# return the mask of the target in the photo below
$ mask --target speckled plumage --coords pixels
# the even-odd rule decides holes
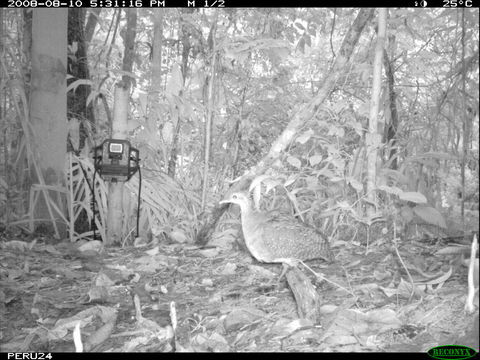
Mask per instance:
[[[285,259],[295,259],[304,260],[323,259],[329,261],[333,259],[327,238],[321,233],[315,229],[292,217],[278,217],[253,210],[251,206],[251,202],[247,194],[241,192],[232,194],[226,199],[221,201],[221,203],[233,203],[239,205],[241,209],[242,227],[246,245],[253,257],[262,262],[270,263],[285,262]]]

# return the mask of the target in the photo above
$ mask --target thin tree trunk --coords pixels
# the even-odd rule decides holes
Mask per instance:
[[[215,83],[216,61],[217,57],[215,43],[215,33],[218,16],[218,10],[215,14],[210,32],[209,39],[211,40],[209,43],[209,48],[211,56],[211,70],[209,78],[208,85],[206,104],[205,138],[204,145],[204,167],[202,187],[202,200],[201,207],[204,212],[206,204],[209,179],[209,166],[211,154],[212,140],[212,126],[215,102]]]
[[[378,22],[378,30],[373,69],[373,79],[369,121],[369,131],[366,135],[367,161],[367,197],[369,200],[369,204],[367,208],[367,213],[370,218],[374,213],[375,209],[372,204],[376,204],[376,178],[378,151],[379,146],[381,142],[381,136],[378,132],[378,115],[381,85],[382,61],[384,50],[386,31],[386,24],[387,10],[383,8],[379,9]]]
[[[171,142],[168,144],[170,149],[167,170],[168,175],[173,179],[175,176],[177,159],[178,149],[178,144],[182,121],[182,115],[176,104],[174,107],[171,107],[171,120],[174,126],[174,131]],[[182,15],[192,13],[193,9],[184,9],[180,15],[180,41],[182,45],[182,59],[181,63],[182,81],[182,88],[179,93],[180,96],[183,92],[183,87],[188,74],[188,61],[191,49],[190,36],[189,28]]]
[[[135,44],[137,21],[137,9],[130,8],[126,10],[127,20],[126,30],[123,37],[124,43],[124,54],[123,61],[122,70],[131,73],[133,70],[133,64],[135,56]],[[134,81],[132,77],[128,75],[123,75],[122,80],[130,89]]]
[[[87,45],[85,41],[84,29],[85,9],[81,8],[70,8],[68,16],[68,43],[73,50],[73,44],[76,44],[76,51],[72,56],[68,58],[68,64],[69,74],[73,77],[67,81],[67,85],[79,79],[90,79],[87,56]],[[91,91],[90,85],[81,84],[67,94],[67,99],[68,119],[75,118],[80,120],[79,135],[80,133],[78,148],[72,150],[79,151],[84,147],[86,138],[88,137],[88,128],[85,124],[85,121],[89,121],[92,125],[95,123],[93,107],[93,103],[87,104],[87,99]],[[94,126],[89,127],[94,129]]]
[[[125,218],[123,211],[123,196],[124,182],[110,182],[109,186],[108,203],[107,234],[106,244],[109,244],[121,242],[124,236],[123,222]],[[119,139],[126,139],[128,132],[129,94],[134,79],[127,75],[123,75],[122,81],[116,84],[114,104],[114,113],[112,127],[112,137]],[[123,38],[125,47],[122,70],[126,72],[132,72],[134,56],[136,31],[137,13],[136,9],[127,9],[127,21],[126,30]]]
[[[106,246],[115,243],[120,243],[123,239],[124,235],[123,230],[124,213],[123,210],[123,204],[124,182],[110,182],[108,189],[108,200],[107,229],[107,233],[105,241]],[[114,110],[112,136],[117,139],[127,139],[127,126],[129,107],[129,84],[121,81],[115,85],[114,100]]]
[[[384,62],[385,70],[387,78],[388,86],[389,97],[390,117],[390,123],[385,125],[386,127],[385,131],[384,142],[387,146],[388,155],[388,159],[390,163],[390,168],[394,170],[398,169],[397,148],[397,132],[399,124],[398,112],[397,107],[397,95],[395,89],[394,67],[393,67],[386,50],[384,52]],[[390,55],[394,55],[393,53]]]
[[[152,14],[152,19],[154,27],[152,41],[150,73],[150,85],[148,94],[147,109],[147,123],[151,131],[156,131],[157,127],[165,124],[164,115],[164,111],[160,106],[160,95],[163,89],[161,68],[162,60],[163,33],[164,11],[163,9],[158,9]],[[165,150],[162,154],[166,160]],[[165,145],[163,149],[167,148]]]
[[[152,55],[150,79],[151,79],[150,88],[150,97],[149,106],[152,106],[155,110],[155,104],[158,104],[158,98],[162,88],[162,84],[161,82],[162,76],[161,71],[162,57],[163,35],[164,9],[157,9],[154,16],[153,20],[154,24],[154,29],[152,43]]]
[[[87,21],[85,28],[85,40],[87,44],[90,43],[93,37],[98,20],[99,16],[100,16],[101,8],[92,8],[94,9],[89,9],[89,13]]]

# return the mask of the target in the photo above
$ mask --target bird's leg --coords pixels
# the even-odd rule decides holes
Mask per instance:
[[[289,265],[285,263],[282,263],[282,270],[278,279],[277,281],[278,285],[282,279],[285,275],[289,267]]]
[[[267,288],[271,288],[271,289],[275,288],[279,289],[280,287],[281,281],[282,279],[285,275],[288,269],[288,265],[284,263],[282,263],[282,270],[280,275],[278,278],[276,277],[271,278],[266,285]]]
[[[282,258],[277,260],[282,262],[282,271],[278,279],[278,283],[280,283],[280,282],[290,267],[296,267],[301,261],[297,259],[291,258]]]
[[[295,259],[281,259],[282,261],[282,270],[278,278],[277,277],[276,285],[279,286],[280,286],[281,281],[284,277],[286,273],[289,269],[290,267],[294,267],[299,263],[295,261],[291,261]],[[273,278],[268,284],[268,286],[272,286],[274,284],[275,280]]]

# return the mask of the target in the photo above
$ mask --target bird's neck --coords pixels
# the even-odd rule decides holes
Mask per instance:
[[[241,211],[241,213],[242,217],[246,218],[250,216],[253,212],[251,205],[249,201],[247,201],[239,204]]]
[[[242,226],[244,233],[250,233],[257,230],[258,226],[264,222],[264,215],[261,213],[253,209],[252,208],[250,201],[239,204],[240,205],[242,221]]]

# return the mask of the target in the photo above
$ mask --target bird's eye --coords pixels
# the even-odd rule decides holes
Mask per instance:
[[[232,198],[233,199],[237,199],[237,195],[233,195]]]

